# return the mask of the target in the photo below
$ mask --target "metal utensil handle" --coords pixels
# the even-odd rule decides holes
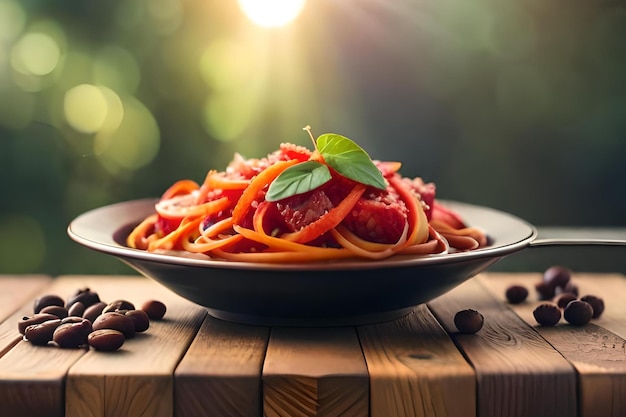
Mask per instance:
[[[534,240],[530,242],[529,247],[558,246],[626,246],[626,228],[614,228],[610,229],[604,228],[573,228],[539,227],[537,236]]]

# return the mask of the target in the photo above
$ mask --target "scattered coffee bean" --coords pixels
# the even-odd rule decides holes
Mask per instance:
[[[526,287],[519,285],[512,285],[506,289],[505,295],[510,304],[517,304],[521,303],[526,300],[528,295],[528,291]]]
[[[76,348],[82,346],[89,346],[100,351],[113,351],[119,349],[127,339],[132,338],[136,332],[143,332],[149,329],[151,319],[159,320],[165,315],[166,307],[162,302],[155,300],[146,301],[141,310],[137,310],[132,302],[121,299],[108,304],[100,300],[99,294],[87,288],[83,288],[76,291],[66,302],[58,295],[50,294],[37,298],[32,306],[35,313],[32,317],[25,316],[18,323],[18,329],[25,339],[35,345],[46,345],[51,341],[58,346],[64,348]]]
[[[536,283],[535,288],[538,294],[539,301],[540,300],[549,300],[555,297],[555,287],[552,286],[544,281],[539,281],[541,282]]]
[[[555,326],[560,320],[562,315],[561,311],[557,305],[552,303],[543,303],[537,306],[533,312],[533,315],[538,324],[545,326]]]
[[[120,310],[134,310],[135,306],[131,302],[124,300],[117,300],[110,303],[103,309],[102,314],[110,312],[114,312]]]
[[[107,312],[99,316],[93,323],[93,330],[106,329],[110,329],[117,330],[123,333],[127,340],[135,336],[135,324],[132,318],[116,312]]]
[[[565,320],[569,323],[573,325],[581,326],[587,324],[591,319],[593,315],[593,310],[592,306],[588,303],[584,301],[578,300],[572,300],[565,308],[563,313]]]
[[[54,320],[59,318],[52,314],[43,313],[39,313],[30,317],[26,316],[21,319],[18,323],[18,329],[21,334],[25,334],[25,331],[28,326],[39,324],[49,320]]]
[[[102,351],[114,351],[120,348],[123,344],[125,340],[125,337],[123,333],[117,330],[109,329],[98,329],[89,334],[87,340],[89,345],[97,350]]]
[[[577,285],[571,281],[570,281],[563,287],[556,287],[555,290],[555,294],[559,294],[567,292],[571,293],[577,296],[578,298],[579,294],[579,289]]]
[[[88,319],[89,321],[93,323],[96,319],[97,317],[101,315],[103,310],[106,306],[106,304],[105,303],[100,301],[86,308],[82,316],[84,318]]]
[[[84,304],[82,302],[78,301],[74,303],[73,303],[68,310],[68,316],[71,316],[82,317],[83,314],[86,308]]]
[[[68,317],[61,319],[61,324],[74,323],[80,323],[84,320],[86,320],[84,318],[76,316],[68,316]]]
[[[543,281],[550,286],[554,288],[559,287],[564,288],[566,284],[570,281],[572,273],[570,269],[560,265],[556,265],[551,267],[544,271],[543,277]]]
[[[60,324],[61,320],[57,318],[52,320],[45,321],[41,323],[29,326],[25,330],[24,338],[33,344],[42,346],[48,344],[48,342],[52,340],[54,332]]]
[[[469,334],[473,334],[477,332],[482,328],[484,321],[484,316],[479,312],[475,310],[471,309],[465,309],[467,310],[462,310],[456,313],[454,317],[454,321],[455,325],[460,333]]]
[[[45,295],[36,299],[33,306],[33,310],[35,314],[40,313],[43,308],[50,306],[64,306],[64,301],[60,296],[52,294],[48,294],[50,295]]]
[[[88,336],[92,331],[92,324],[87,320],[80,317],[78,322],[70,321],[59,325],[55,330],[53,336],[53,340],[59,347],[66,348],[77,348],[87,343]]]
[[[125,315],[133,320],[135,327],[135,332],[144,332],[149,329],[150,322],[149,318],[146,312],[142,310],[130,310],[126,312],[125,311]]]
[[[56,316],[61,319],[67,317],[68,315],[68,311],[63,306],[51,305],[46,307],[45,307],[40,310],[40,313],[52,314]]]
[[[593,295],[586,295],[582,297],[581,296],[580,300],[588,303],[592,306],[593,312],[592,318],[599,318],[602,314],[605,308],[604,301],[603,299]]]
[[[564,309],[570,301],[577,299],[577,297],[574,293],[564,292],[555,297],[554,302],[555,300],[555,302],[559,308]]]
[[[100,298],[98,293],[90,290],[90,288],[84,288],[82,289],[78,289],[68,300],[65,306],[68,310],[73,304],[77,302],[81,302],[86,308],[98,302],[100,302]]]
[[[145,311],[148,316],[151,320],[159,320],[163,318],[166,312],[166,308],[165,304],[160,301],[156,300],[148,300],[142,305],[141,310]]]

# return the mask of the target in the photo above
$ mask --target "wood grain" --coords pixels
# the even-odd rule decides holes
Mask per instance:
[[[604,298],[607,308],[601,317],[584,326],[571,326],[563,318],[557,327],[542,327],[537,324],[532,314],[533,310],[541,303],[532,289],[534,284],[541,279],[541,274],[529,274],[513,276],[509,274],[491,274],[481,276],[480,281],[488,291],[505,303],[505,292],[507,287],[513,284],[520,284],[530,289],[530,296],[525,303],[508,306],[531,325],[575,367],[579,374],[579,391],[580,417],[626,416],[626,340],[606,328],[612,329],[623,335],[626,328],[624,320],[626,312],[626,277],[619,275],[574,274],[572,279],[579,287],[580,295],[593,294]]]
[[[271,333],[263,370],[263,414],[268,417],[333,416],[342,416],[347,417],[368,415],[368,376],[366,366],[354,328],[273,328]]]
[[[181,417],[258,417],[262,415],[261,378],[262,369],[269,336],[269,328],[242,325],[226,322],[207,316],[193,342],[175,371],[175,415]]]
[[[370,417],[409,417],[476,416],[476,378],[473,370],[448,336],[426,307],[422,305],[413,312],[400,320],[368,326],[359,327],[358,332],[370,376]]]
[[[475,278],[466,282],[444,295],[427,304],[430,309],[454,339],[456,343],[474,367],[477,375],[477,390],[478,414],[482,417],[566,416],[573,417],[577,415],[576,374],[572,366],[528,324],[509,309],[500,301],[491,296]],[[481,331],[473,335],[458,334],[453,319],[457,311],[470,308],[480,311],[485,316],[485,322]]]
[[[23,305],[30,303],[31,308],[36,296],[34,296],[51,283],[52,278],[45,275],[0,275],[0,322],[12,314]]]
[[[51,277],[40,275],[24,275],[20,276],[10,275],[0,275],[0,357],[4,356],[9,350],[17,344],[22,337],[17,330],[17,326],[20,319],[33,313],[33,305],[35,298],[39,295],[50,285],[52,281]]]
[[[90,350],[68,370],[66,385],[66,417],[102,416],[135,416],[168,417],[173,415],[174,386],[172,376],[177,365],[191,343],[206,314],[205,309],[179,297],[153,281],[137,276],[122,277],[86,277],[94,283],[90,287],[97,290],[101,298],[109,300],[125,299],[139,306],[149,299],[158,299],[167,305],[167,312],[163,321],[152,321],[147,332],[138,334],[134,338],[127,340],[119,351],[107,353]],[[59,280],[77,278],[64,277]]]
[[[21,341],[0,359],[0,415],[7,416],[32,417],[51,417],[64,416],[64,378],[68,368],[85,353],[84,349],[69,350],[52,347],[34,346],[25,341]]]
[[[37,347],[23,340],[17,329],[17,322],[24,316],[31,315],[35,298],[47,294],[56,294],[65,298],[85,283],[81,281],[62,281],[43,278],[45,282],[41,285],[40,278],[36,277],[31,285],[30,280],[23,277],[25,282],[18,282],[16,287],[12,286],[12,291],[22,292],[20,284],[27,288],[33,285],[40,288],[35,293],[28,291],[31,295],[25,300],[22,296],[23,305],[13,314],[0,324],[0,352],[4,353],[0,359],[0,379],[2,386],[0,390],[0,411],[6,412],[8,416],[40,416],[51,417],[64,415],[64,380],[69,367],[85,353],[85,349],[69,350],[52,347]]]

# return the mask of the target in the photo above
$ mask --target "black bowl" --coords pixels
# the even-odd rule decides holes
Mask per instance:
[[[440,202],[456,211],[471,225],[482,229],[489,235],[489,245],[473,251],[422,256],[409,256],[399,255],[383,260],[337,260],[325,262],[288,264],[246,263],[185,256],[176,253],[158,254],[127,248],[123,242],[131,229],[154,210],[155,199],[124,202],[92,210],[76,218],[68,227],[68,234],[75,241],[91,249],[115,256],[142,274],[153,279],[185,298],[206,307],[211,315],[225,320],[258,325],[340,326],[365,324],[397,318],[409,312],[417,305],[441,295],[487,268],[502,257],[527,247],[536,236],[536,229],[528,223],[512,215],[493,209],[451,201]]]

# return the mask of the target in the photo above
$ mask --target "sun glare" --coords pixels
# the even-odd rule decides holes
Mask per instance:
[[[243,12],[251,21],[260,26],[271,28],[272,27],[278,27],[286,25],[295,19],[301,12],[305,4],[305,0],[238,0],[239,5]]]

